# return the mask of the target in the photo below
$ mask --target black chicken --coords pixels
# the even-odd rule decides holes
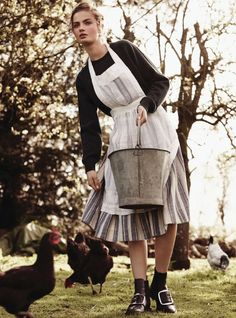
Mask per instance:
[[[33,315],[29,311],[29,307],[35,300],[39,299],[48,294],[54,289],[55,285],[54,263],[53,256],[53,246],[60,242],[60,236],[57,231],[47,233],[42,237],[39,248],[37,258],[34,264],[27,266],[22,266],[11,269],[0,274],[0,305],[5,308],[5,310],[19,318],[33,318]]]
[[[71,241],[69,241],[68,258],[68,264],[70,265],[72,258],[73,260],[73,267],[71,266],[74,272],[70,277],[66,279],[65,284],[65,288],[70,287],[77,282],[81,284],[90,284],[93,294],[96,294],[93,285],[100,284],[100,294],[102,291],[102,286],[105,281],[107,275],[110,271],[113,266],[113,259],[109,254],[109,250],[101,240],[97,240],[93,238],[87,238],[85,239],[80,232],[75,239],[74,246],[77,246],[77,261],[75,261],[76,257],[74,251],[71,247]],[[73,254],[69,251],[73,250]],[[84,247],[87,246],[87,248]]]

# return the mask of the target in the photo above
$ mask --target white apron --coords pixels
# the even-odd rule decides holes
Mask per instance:
[[[137,140],[137,129],[136,125],[137,107],[140,101],[145,95],[138,82],[130,70],[115,52],[107,44],[107,48],[114,62],[115,63],[100,75],[96,75],[90,58],[88,61],[89,70],[95,92],[98,98],[108,107],[112,109],[111,114],[114,121],[114,126],[110,136],[108,154],[120,149],[135,148]],[[170,152],[169,159],[169,164],[165,173],[165,182],[170,172],[171,165],[176,155],[179,144],[177,134],[170,121],[166,112],[162,106],[158,106],[156,112],[152,113],[148,113],[148,118],[147,123],[143,124],[141,128],[142,134],[142,138],[141,143],[143,148],[153,148],[166,150]],[[104,166],[105,188],[101,210],[111,214],[124,215],[135,213],[135,211],[130,209],[120,209],[118,203],[118,197],[112,172],[109,159],[107,159]]]

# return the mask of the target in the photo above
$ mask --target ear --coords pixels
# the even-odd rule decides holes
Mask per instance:
[[[97,26],[99,35],[101,35],[103,28],[101,21],[95,21],[97,22]]]

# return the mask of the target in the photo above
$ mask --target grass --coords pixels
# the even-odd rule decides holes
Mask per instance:
[[[56,287],[52,293],[37,301],[31,305],[31,311],[36,318],[110,318],[125,317],[124,314],[133,293],[133,280],[131,272],[129,260],[125,257],[120,257],[114,258],[115,266],[107,277],[101,294],[93,295],[89,286],[76,285],[75,289],[64,289],[64,280],[71,272],[65,255],[59,255],[55,257],[55,263],[57,280]],[[168,285],[176,304],[178,312],[173,316],[176,318],[236,318],[236,259],[232,259],[229,268],[225,273],[220,271],[213,271],[209,266],[205,259],[191,260],[191,269],[187,271],[176,271],[168,273]],[[5,257],[0,260],[0,269],[5,270],[13,266],[24,264],[30,264],[34,261],[35,257],[28,258],[22,257]],[[142,315],[143,318],[160,317],[168,317],[171,315],[158,313],[154,312]],[[150,281],[153,270],[154,264],[153,259],[149,259],[149,267],[148,272]],[[14,317],[7,313],[0,306],[0,318],[6,318]]]

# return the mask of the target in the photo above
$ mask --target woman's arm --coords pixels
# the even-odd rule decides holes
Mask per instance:
[[[154,65],[135,45],[128,41],[124,41],[126,46],[127,46],[134,64],[138,68],[145,85],[146,89],[146,95],[140,102],[141,105],[145,107],[147,111],[151,113],[156,111],[157,107],[162,104],[164,100],[169,89],[169,80],[165,76],[160,73]]]
[[[95,170],[95,164],[99,161],[101,153],[101,131],[99,122],[97,114],[97,108],[88,97],[80,83],[77,80],[76,86],[78,94],[79,112],[80,123],[83,154],[82,161],[85,166],[86,173],[91,170]]]

